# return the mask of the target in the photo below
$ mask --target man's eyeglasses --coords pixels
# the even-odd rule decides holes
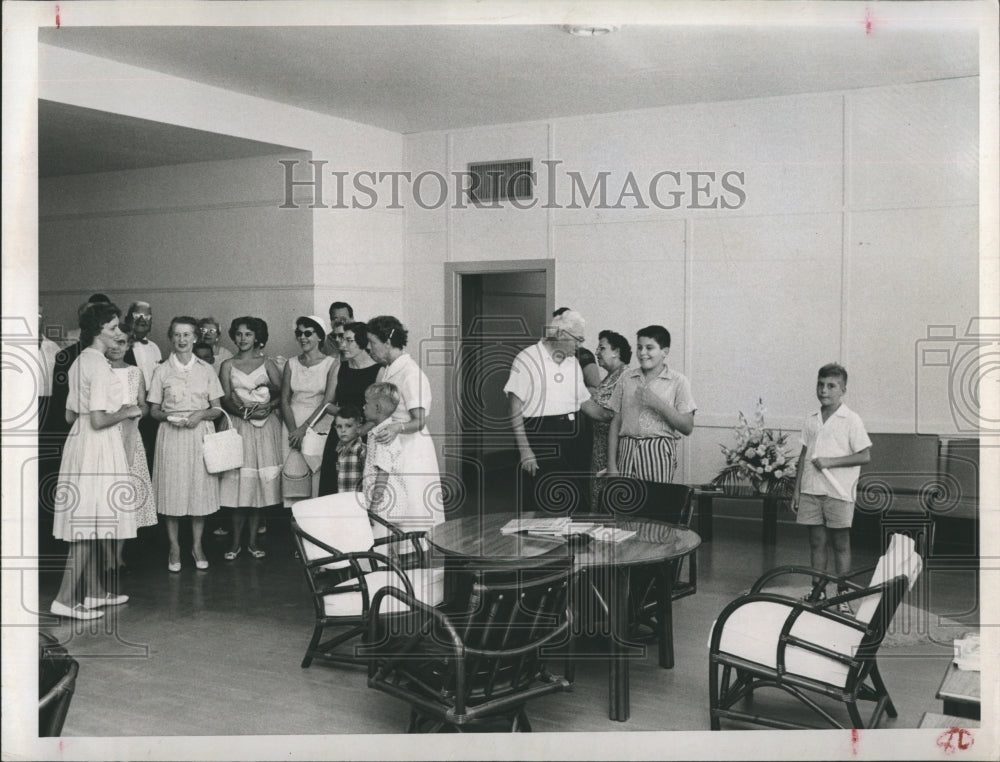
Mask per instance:
[[[315,334],[315,330],[310,329],[301,330],[297,329],[293,332],[296,338],[307,337],[311,337]]]
[[[146,321],[151,320],[151,314],[137,312],[133,312],[131,315],[131,320],[136,321],[141,319]]]
[[[208,327],[203,327],[199,329],[199,333],[203,335],[218,335],[218,330],[214,328]]]
[[[578,343],[583,344],[585,340],[584,337],[578,336],[565,329],[562,329],[562,333],[571,338]]]

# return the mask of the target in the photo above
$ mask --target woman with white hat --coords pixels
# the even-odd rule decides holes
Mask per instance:
[[[301,450],[309,426],[319,435],[327,435],[332,421],[326,414],[327,406],[333,401],[336,389],[338,364],[334,358],[323,354],[321,348],[330,329],[324,318],[314,315],[298,317],[295,322],[295,335],[302,352],[287,362],[282,374],[281,408],[288,437],[289,452],[283,469],[285,487],[284,504],[289,507],[295,500],[318,495],[320,465],[322,461],[322,445],[317,455]],[[311,484],[296,494],[289,494],[287,487],[290,480],[302,480],[311,475]]]

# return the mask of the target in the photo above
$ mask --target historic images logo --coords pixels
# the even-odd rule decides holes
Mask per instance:
[[[737,170],[657,171],[647,178],[632,172],[602,170],[586,177],[579,171],[560,169],[560,160],[541,160],[547,181],[544,200],[533,192],[526,198],[509,193],[501,204],[500,194],[492,194],[489,202],[475,200],[476,191],[485,183],[502,183],[509,187],[527,180],[533,191],[538,185],[538,172],[522,172],[511,175],[487,172],[485,177],[466,171],[454,171],[446,175],[432,170],[420,172],[363,170],[355,172],[326,170],[326,160],[281,160],[284,188],[282,208],[383,209],[404,209],[401,199],[404,189],[419,208],[433,210],[449,204],[452,209],[480,208],[551,209],[656,209],[738,210],[746,203],[745,173]],[[302,164],[310,165],[311,169],[297,169]]]

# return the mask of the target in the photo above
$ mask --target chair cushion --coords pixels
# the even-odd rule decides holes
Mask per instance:
[[[780,632],[793,606],[769,601],[752,601],[736,609],[726,621],[718,650],[746,660],[761,664],[774,669],[777,665],[777,649]],[[802,639],[849,656],[853,655],[864,634],[860,631],[805,611],[799,617],[789,633]],[[793,646],[788,646],[785,653],[786,672],[841,687],[847,683],[848,667],[827,657]]]
[[[870,580],[869,587],[879,585],[900,575],[906,575],[908,579],[908,589],[912,589],[922,570],[922,559],[916,551],[913,538],[900,533],[891,534],[890,542],[885,554],[881,556]],[[856,603],[857,611],[855,618],[864,623],[869,623],[877,608],[881,598],[880,594],[873,594],[861,599]]]
[[[373,547],[374,539],[371,523],[366,510],[362,493],[338,493],[298,502],[292,506],[293,516],[302,530],[344,553],[368,551]],[[302,540],[307,560],[313,560],[330,554],[307,540]],[[326,564],[323,568],[333,569],[348,566],[348,561]]]
[[[413,586],[415,596],[425,604],[435,606],[442,602],[444,594],[444,570],[439,568],[408,569],[407,574]],[[359,616],[363,613],[362,609],[363,599],[360,591],[346,593],[330,594],[324,597],[324,608],[326,616]],[[377,571],[369,573],[364,576],[371,598],[381,587],[390,586],[405,589],[404,585],[395,572],[389,571]],[[410,608],[398,599],[387,596],[381,606],[381,613],[406,611]],[[352,578],[336,586],[338,588],[349,587],[357,584],[357,580]]]

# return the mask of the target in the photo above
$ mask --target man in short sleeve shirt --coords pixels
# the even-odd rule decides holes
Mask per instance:
[[[520,511],[538,510],[559,514],[568,514],[587,502],[591,442],[589,429],[579,408],[591,396],[574,353],[585,339],[585,321],[577,311],[569,310],[553,318],[543,339],[520,352],[515,358],[504,391],[508,396],[513,429],[520,454]]]

